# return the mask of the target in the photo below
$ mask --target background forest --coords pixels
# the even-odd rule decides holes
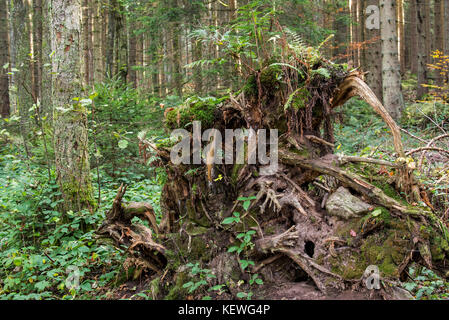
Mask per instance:
[[[449,132],[449,0],[164,0],[0,0],[0,299],[120,299],[193,298],[220,299],[229,283],[210,285],[208,279],[214,277],[200,260],[186,264],[191,276],[177,292],[168,290],[161,298],[157,279],[128,262],[126,249],[96,235],[121,185],[128,185],[124,200],[151,203],[158,224],[162,219],[160,200],[167,174],[163,167],[152,165],[158,157],[141,146],[144,138],[162,146],[170,141],[170,133],[163,124],[180,122],[180,115],[171,113],[178,105],[189,104],[203,108],[214,108],[235,92],[250,90],[251,74],[269,64],[286,67],[270,52],[286,38],[304,53],[350,70],[362,70],[367,83],[400,127],[408,162],[413,162],[417,179],[426,189],[423,201],[447,227],[449,222]],[[335,138],[334,152],[352,156],[370,156],[394,162],[395,152],[388,127],[363,100],[352,99],[332,115]],[[427,268],[413,264],[401,285],[417,299],[447,299],[449,295],[449,274],[438,274]],[[264,297],[257,290],[265,285],[257,273],[247,279],[240,280],[248,286],[233,298]],[[371,176],[388,177],[393,174],[389,168],[381,166]],[[70,286],[67,277],[74,271],[80,286]],[[313,71],[325,78],[331,77],[326,67]],[[205,111],[203,121],[209,121]]]

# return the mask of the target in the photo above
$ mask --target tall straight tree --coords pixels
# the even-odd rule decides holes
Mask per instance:
[[[82,89],[82,79],[83,61],[81,54],[83,47],[81,29],[81,0],[53,0],[51,18],[51,45],[54,53],[52,61],[52,69],[54,73],[52,98],[54,114],[55,158],[57,180],[64,200],[64,210],[80,210],[85,208],[92,209],[94,205],[89,168],[87,118],[86,107],[81,103]]]
[[[365,62],[364,69],[369,71],[366,76],[366,80],[379,100],[383,101],[382,76],[382,56],[381,52],[382,48],[380,37],[379,20],[378,10],[373,8],[378,8],[378,0],[363,0],[362,2],[365,25],[366,29],[364,32],[367,45],[366,49],[364,50]]]
[[[434,5],[434,35],[435,49],[442,53],[444,50],[444,36],[443,31],[445,22],[443,18],[443,0],[435,0]],[[442,85],[443,81],[441,72],[438,69],[435,73],[435,78],[437,85]]]
[[[417,23],[417,5],[416,0],[411,0],[409,5],[410,33],[410,49],[409,51],[410,69],[413,74],[417,74],[418,70],[418,60],[417,56],[418,46]]]
[[[445,55],[449,55],[449,22],[447,21],[449,16],[449,0],[442,0],[445,2],[443,3],[444,11],[443,9],[445,19],[444,20],[444,53]],[[446,73],[446,81],[448,81],[449,83],[449,73]]]
[[[381,33],[382,49],[382,71],[383,93],[383,98],[384,104],[391,116],[395,119],[399,118],[404,105],[404,102],[401,87],[400,65],[398,57],[398,41],[396,19],[396,0],[380,0]]]
[[[42,4],[42,0],[33,0],[33,21],[34,57],[34,73],[33,94],[36,100],[41,101],[42,93],[42,60],[43,56],[42,54],[43,32],[43,26],[42,19],[43,21]]]
[[[427,65],[429,52],[428,43],[428,37],[427,26],[429,17],[427,16],[428,10],[426,10],[426,5],[425,0],[416,0],[417,16],[417,39],[418,43],[417,52],[418,61],[417,78],[418,83],[417,86],[417,98],[420,99],[428,92],[428,88],[422,85],[428,84],[428,69]]]
[[[7,72],[9,68],[2,68],[8,64],[9,64],[9,55],[8,32],[8,28],[7,9],[6,0],[0,0],[0,116],[5,118],[9,117],[10,113],[9,86],[9,82]]]

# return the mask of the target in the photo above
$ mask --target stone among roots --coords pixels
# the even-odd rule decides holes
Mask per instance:
[[[370,210],[371,206],[358,198],[352,195],[349,190],[343,187],[339,187],[334,193],[330,195],[327,201],[325,206],[327,211],[330,216],[335,216],[347,220],[351,218],[362,216]]]

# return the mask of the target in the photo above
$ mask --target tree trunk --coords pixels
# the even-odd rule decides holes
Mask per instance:
[[[180,17],[176,15],[171,23],[172,25],[172,52],[173,60],[172,58],[173,70],[173,83],[176,93],[181,98],[183,93],[182,91],[183,87],[182,82],[182,77],[180,49],[180,25],[179,21]],[[178,0],[171,0],[172,8],[178,8]]]
[[[34,95],[37,101],[38,99],[42,105],[42,63],[43,55],[42,51],[43,35],[43,21],[42,4],[42,0],[33,0],[34,6],[33,20],[34,34],[34,68]],[[39,107],[38,112],[39,116],[41,113],[41,107]]]
[[[116,0],[109,0],[108,11],[108,29],[107,36],[106,59],[106,77],[114,77],[114,46],[116,42],[116,8],[117,4]]]
[[[448,20],[449,14],[449,0],[443,0],[444,14],[444,30],[443,28],[444,34],[444,53],[445,55],[449,55],[449,24]],[[446,72],[446,80],[449,84],[449,72]]]
[[[398,119],[404,106],[404,102],[402,94],[401,84],[400,67],[398,56],[398,45],[396,21],[396,0],[392,1],[381,0],[380,3],[381,29],[382,51],[382,72],[383,94],[384,104],[393,119]]]
[[[417,47],[418,65],[417,76],[418,80],[417,95],[417,99],[421,99],[428,91],[427,87],[422,85],[428,84],[428,69],[427,64],[429,52],[427,50],[427,44],[428,42],[426,29],[427,27],[428,19],[425,1],[423,0],[416,0],[417,16],[417,31],[418,49]]]
[[[434,34],[435,50],[443,54],[444,50],[444,35],[443,33],[445,21],[443,13],[444,11],[443,4],[443,0],[435,0],[434,7]],[[435,70],[435,81],[438,86],[441,86],[443,83],[443,77],[440,70]],[[436,63],[438,61],[433,61],[432,63]]]
[[[136,24],[132,22],[130,23],[129,34],[129,45],[128,68],[128,83],[130,83],[135,89],[137,86],[137,73],[135,68],[137,64],[137,37],[135,34]],[[130,19],[133,20],[133,18]]]
[[[382,44],[380,38],[380,29],[370,26],[370,28],[366,27],[365,30],[365,34],[367,45],[364,52],[366,64],[363,69],[368,72],[366,75],[366,80],[368,84],[376,95],[379,100],[383,101],[382,72]],[[363,8],[364,20],[368,23],[371,22],[366,20],[374,13],[367,11],[368,6],[378,6],[378,0],[365,0]]]
[[[406,61],[405,56],[406,47],[405,42],[405,27],[404,6],[404,0],[398,0],[397,17],[398,38],[399,46],[399,56],[401,72],[401,75],[404,75],[406,70],[405,61]]]
[[[83,60],[81,54],[83,47],[81,31],[81,0],[53,0],[51,20],[52,25],[51,44],[54,52],[52,68],[55,75],[53,79],[53,94],[55,149],[56,177],[64,200],[63,211],[73,210],[92,209],[95,205],[92,195],[92,190],[89,166],[87,120],[87,110],[80,100],[82,96],[82,80]]]
[[[93,24],[92,22],[93,36],[93,62],[94,66],[93,75],[95,80],[101,82],[104,76],[103,62],[104,58],[102,47],[105,45],[102,38],[103,36],[103,24],[107,23],[103,16],[104,12],[102,8],[101,0],[94,0],[94,7],[92,16]]]
[[[9,67],[3,68],[10,63],[9,58],[9,44],[7,7],[6,0],[0,0],[0,69],[0,117],[8,118],[10,114],[9,84],[9,78],[7,74],[10,69]]]
[[[410,15],[409,13],[410,19],[410,69],[413,75],[418,73],[418,34],[417,27],[418,29],[417,22],[417,5],[416,0],[411,0],[409,5],[410,9]]]

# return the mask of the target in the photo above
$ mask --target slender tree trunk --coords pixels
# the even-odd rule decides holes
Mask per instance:
[[[81,30],[81,0],[53,0],[52,5],[51,23],[52,27],[51,43],[54,54],[52,68],[55,73],[53,80],[54,131],[55,139],[55,159],[57,180],[64,200],[63,210],[72,210],[91,209],[95,206],[92,194],[92,190],[89,167],[87,119],[87,109],[73,98],[80,98],[82,91],[82,78],[81,71],[84,67],[81,55],[83,48]]]
[[[428,91],[427,87],[423,86],[423,84],[428,84],[428,70],[427,66],[428,56],[428,51],[427,44],[428,44],[426,28],[428,17],[426,14],[427,13],[425,1],[423,0],[416,0],[417,16],[418,52],[417,50],[418,62],[418,66],[417,75],[418,81],[417,94],[417,98],[421,99]]]
[[[443,18],[443,0],[435,0],[434,5],[434,34],[435,50],[442,54],[444,50],[444,38],[443,31],[445,22]],[[440,70],[435,70],[435,80],[437,85],[441,86],[443,83],[443,78]],[[436,63],[437,61],[432,62]]]
[[[52,84],[51,63],[52,58],[51,39],[51,0],[43,0],[42,3],[43,7],[42,12],[42,57],[42,71],[41,78],[42,76],[41,87],[41,115],[46,117],[46,118],[51,121],[52,111],[51,107],[52,103],[51,95],[52,91]]]
[[[404,0],[398,0],[397,15],[398,42],[399,58],[400,61],[401,75],[405,74],[406,69],[405,64],[405,37],[404,4]]]
[[[416,0],[411,0],[410,3],[410,37],[411,41],[410,46],[411,44],[410,57],[410,65],[411,71],[414,75],[418,73],[418,37],[417,14],[418,16],[417,9],[417,5]]]
[[[41,102],[42,98],[42,56],[43,58],[42,49],[43,25],[42,0],[34,0],[33,2],[34,14],[33,12],[34,40],[34,94],[35,98]],[[38,110],[38,114],[42,113],[41,112],[41,106]]]
[[[29,46],[30,50],[28,54],[29,54],[29,60],[28,58],[30,72],[28,72],[31,78],[31,87],[29,91],[31,95],[33,104],[37,102],[36,89],[37,88],[35,74],[35,51],[34,44],[35,46],[34,35],[34,10],[32,0],[27,0],[27,19],[29,38],[28,36],[29,42]]]
[[[82,40],[83,46],[84,70],[83,79],[85,85],[90,85],[91,75],[92,70],[91,69],[91,60],[92,58],[89,45],[92,44],[88,37],[91,37],[91,32],[90,28],[91,26],[89,21],[90,19],[90,5],[89,0],[82,0],[82,32],[83,42]]]
[[[430,63],[431,59],[430,60],[430,56],[432,49],[432,40],[433,38],[431,32],[431,0],[426,0],[428,1],[424,1],[423,7],[424,5],[425,19],[425,41],[426,59],[426,63]]]
[[[8,37],[9,39],[8,30],[8,22],[7,5],[6,0],[0,0],[0,117],[8,118],[10,114],[9,83],[9,81],[7,73],[10,68],[2,68],[9,63],[9,48]]]
[[[95,81],[101,82],[103,79],[104,70],[103,69],[103,60],[104,56],[102,50],[102,46],[104,46],[102,35],[103,29],[103,24],[105,24],[105,20],[102,16],[101,0],[94,0],[94,7],[92,17],[93,21],[92,25],[93,39],[93,58],[94,68],[93,72]]]
[[[398,46],[396,20],[396,0],[381,0],[380,3],[381,29],[382,51],[382,71],[383,93],[384,104],[391,116],[395,119],[399,118],[404,105],[401,86],[400,66],[398,56]]]
[[[179,17],[175,17],[175,19],[172,23],[172,32],[173,40],[172,38],[173,61],[172,60],[173,66],[174,86],[178,96],[182,97],[182,74],[181,65],[180,60],[181,62],[180,49],[180,28]],[[172,8],[178,8],[178,0],[172,0]]]
[[[109,0],[108,13],[108,31],[107,36],[106,59],[106,76],[112,77],[114,74],[114,47],[116,35],[116,21],[115,12],[117,4],[116,0]]]
[[[137,73],[135,67],[137,64],[137,37],[135,33],[137,26],[135,22],[134,23],[135,18],[136,17],[133,16],[129,17],[129,44],[128,67],[128,83],[130,83],[135,89],[137,85]]]
[[[366,49],[364,52],[366,64],[363,69],[368,72],[366,76],[366,80],[369,85],[380,101],[384,100],[383,99],[382,78],[382,46],[380,36],[380,29],[370,26],[370,28],[366,27],[365,30],[365,35],[367,44]],[[373,21],[367,21],[368,17],[373,18],[373,12],[367,12],[368,6],[378,6],[378,0],[364,0],[364,10],[363,8],[364,15],[364,19],[367,23],[371,23]]]
[[[346,22],[344,15],[348,13],[345,12],[338,13],[335,17],[333,29],[336,31],[334,39],[334,55],[337,59],[337,61],[348,61],[349,57],[347,56],[346,45],[349,40],[349,28]]]

